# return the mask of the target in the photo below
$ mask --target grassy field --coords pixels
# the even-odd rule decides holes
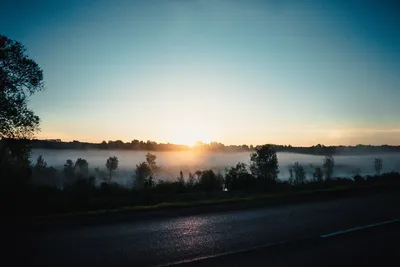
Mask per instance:
[[[273,194],[264,194],[242,197],[237,197],[222,199],[215,199],[184,202],[164,202],[153,205],[133,206],[127,206],[114,209],[101,209],[89,211],[57,214],[45,216],[36,216],[31,222],[35,224],[70,223],[76,223],[81,224],[99,222],[114,222],[122,220],[141,219],[149,219],[160,216],[164,217],[184,215],[190,215],[211,212],[217,212],[244,209],[259,208],[273,205],[292,204],[313,201],[321,201],[344,197],[350,197],[387,192],[400,192],[400,184],[387,184],[383,185],[345,186],[326,189],[314,190],[307,190],[296,192]]]

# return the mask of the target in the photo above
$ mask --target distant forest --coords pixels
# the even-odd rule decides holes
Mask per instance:
[[[152,141],[145,141],[134,140],[126,143],[120,140],[97,143],[80,142],[75,140],[71,142],[64,142],[59,139],[43,140],[33,139],[31,143],[32,148],[53,149],[74,149],[87,150],[91,149],[106,150],[124,150],[147,151],[186,151],[195,150],[219,152],[246,152],[254,150],[254,145],[226,145],[216,142],[206,143],[198,142],[195,146],[191,146],[165,143],[159,143]],[[289,145],[273,145],[276,152],[288,152],[305,154],[322,155],[347,154],[378,153],[400,152],[400,146],[393,146],[387,145],[377,146],[367,145],[345,146],[326,146],[319,144],[315,146],[305,147],[297,147]]]

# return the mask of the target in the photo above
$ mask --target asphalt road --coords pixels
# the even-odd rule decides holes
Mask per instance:
[[[276,245],[263,247],[255,249],[221,255],[175,265],[175,267],[225,266],[234,267],[247,266],[266,266],[271,267],[304,266],[308,267],[315,266],[375,266],[397,266],[400,261],[400,221],[393,221],[387,224],[350,232],[327,238],[313,238],[284,243]]]
[[[324,242],[314,239],[321,235],[355,227],[400,218],[400,194],[386,194],[368,197],[346,198],[329,201],[280,206],[251,210],[226,212],[140,221],[82,227],[73,229],[61,229],[32,234],[21,231],[13,234],[15,255],[20,255],[12,258],[12,265],[49,266],[160,266],[179,263],[201,265],[205,262],[204,266],[223,265],[217,260],[225,257],[231,259],[230,265],[242,266],[247,262],[264,262],[273,261],[280,264],[284,263],[283,259],[293,259],[300,255],[300,259],[296,261],[297,265],[303,260],[320,258],[324,255],[330,255],[333,259],[338,258],[331,254],[335,247],[349,252],[356,243],[360,253],[364,253],[366,244],[371,249],[387,239],[393,242],[392,248],[398,247],[399,225],[387,227],[379,234],[370,235],[366,234],[345,239],[339,237],[327,238],[334,241]],[[289,247],[268,257],[267,251],[273,251],[272,247],[280,243]],[[214,258],[201,261],[195,261],[210,256]],[[286,262],[288,266],[294,262]],[[311,243],[303,240],[313,240]],[[267,245],[275,245],[271,247],[264,247]]]

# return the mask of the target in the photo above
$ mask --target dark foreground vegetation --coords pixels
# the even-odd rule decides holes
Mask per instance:
[[[320,166],[315,167],[314,173],[307,173],[304,168],[299,162],[295,162],[289,170],[289,176],[287,181],[278,180],[278,162],[275,151],[271,145],[258,146],[250,156],[250,166],[240,162],[235,166],[226,169],[224,173],[216,173],[212,170],[199,170],[194,173],[185,174],[180,172],[175,181],[167,181],[158,176],[161,169],[156,162],[156,156],[150,153],[146,154],[146,160],[136,166],[132,174],[133,186],[130,188],[124,187],[112,181],[113,175],[118,168],[118,158],[113,156],[105,161],[105,168],[101,170],[97,168],[95,173],[90,173],[88,161],[80,158],[75,161],[67,160],[61,172],[47,165],[45,160],[42,156],[38,157],[35,164],[29,164],[29,160],[9,159],[8,165],[3,165],[1,193],[3,208],[9,215],[35,216],[93,211],[119,210],[124,211],[147,210],[188,207],[221,204],[227,204],[246,207],[268,202],[302,196],[313,197],[317,200],[324,196],[340,196],[344,194],[352,194],[368,188],[369,193],[375,190],[400,188],[400,174],[395,172],[381,174],[383,163],[381,159],[377,159],[373,162],[376,172],[374,176],[366,176],[356,175],[350,178],[334,177],[334,157],[326,156]],[[56,175],[63,176],[64,183],[59,187],[46,186],[38,184],[38,180],[52,179]]]

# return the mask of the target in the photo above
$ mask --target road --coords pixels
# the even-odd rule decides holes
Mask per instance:
[[[368,235],[347,240],[334,237],[330,240],[336,240],[333,244],[320,241],[304,244],[302,240],[314,240],[321,235],[355,227],[400,218],[400,194],[385,194],[367,197],[345,198],[321,202],[286,205],[253,210],[225,212],[172,218],[161,218],[103,225],[87,226],[71,229],[61,229],[38,233],[13,233],[15,240],[15,251],[22,256],[13,258],[14,265],[27,264],[38,266],[160,266],[182,262],[196,261],[189,264],[200,264],[204,261],[195,260],[227,254],[233,260],[235,255],[246,255],[245,253],[259,253],[248,257],[241,257],[236,263],[252,261],[272,260],[271,256],[264,258],[266,248],[271,251],[266,245],[283,244],[290,244],[291,249],[285,249],[283,254],[274,253],[275,260],[293,258],[297,252],[304,256],[313,251],[320,257],[339,247],[348,251],[351,246],[369,243],[377,244],[381,241],[399,237],[399,224],[385,228],[377,240]],[[210,262],[203,266],[222,265],[213,257]],[[299,252],[299,248],[307,251]]]
[[[269,246],[233,253],[226,254],[195,261],[191,261],[175,265],[177,267],[221,266],[246,266],[266,266],[271,267],[304,266],[308,267],[313,266],[330,266],[334,267],[341,266],[386,266],[397,265],[400,260],[400,221],[391,221],[390,223],[347,233],[327,238],[314,238],[306,239]]]

